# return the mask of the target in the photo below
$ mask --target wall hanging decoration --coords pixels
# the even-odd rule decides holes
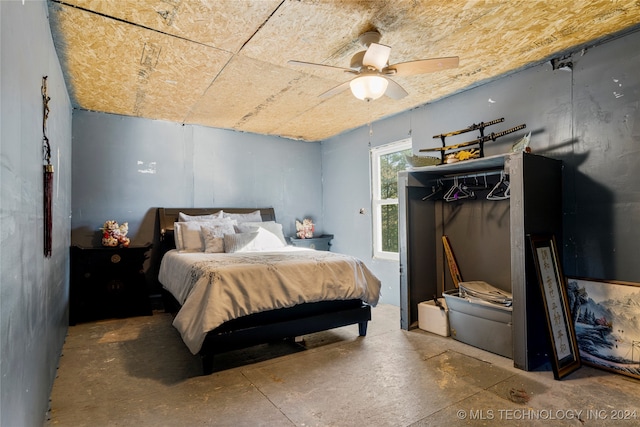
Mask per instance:
[[[555,380],[559,380],[577,369],[581,366],[581,361],[575,331],[570,312],[567,292],[565,286],[555,238],[553,235],[529,235],[532,252],[547,319],[547,323],[552,353],[550,356]]]
[[[640,303],[640,283],[572,277],[567,277],[567,289],[572,316],[575,327],[581,360],[586,364],[639,379],[640,379]]]
[[[43,121],[42,125],[43,135],[43,151],[44,157],[43,174],[43,191],[44,213],[44,253],[45,257],[50,257],[52,250],[52,205],[53,183],[53,175],[54,169],[51,163],[51,149],[49,140],[46,134],[46,126],[49,113],[49,104],[50,98],[47,92],[47,76],[43,76],[41,89],[43,104]]]

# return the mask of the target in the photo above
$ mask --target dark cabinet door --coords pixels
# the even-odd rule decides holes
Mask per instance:
[[[151,314],[150,305],[143,268],[150,246],[122,248],[87,248],[72,246],[71,251],[70,323],[72,325],[78,322],[117,317],[125,317]]]

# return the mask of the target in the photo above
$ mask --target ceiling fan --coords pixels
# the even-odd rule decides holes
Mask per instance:
[[[382,35],[376,31],[371,31],[362,34],[359,38],[360,43],[367,49],[355,54],[351,59],[350,68],[346,68],[314,63],[293,60],[289,60],[288,64],[328,69],[332,69],[354,74],[354,78],[331,89],[321,94],[320,97],[324,98],[332,96],[350,88],[355,97],[367,101],[375,100],[384,95],[394,99],[401,99],[409,94],[397,83],[388,76],[406,76],[433,72],[458,67],[459,57],[444,57],[418,60],[388,65],[391,47],[378,43]]]

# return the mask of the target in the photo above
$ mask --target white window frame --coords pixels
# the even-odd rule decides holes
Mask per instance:
[[[381,209],[383,205],[398,205],[398,199],[381,199],[380,160],[381,156],[395,152],[407,150],[412,148],[412,141],[410,137],[402,140],[376,147],[370,148],[371,168],[372,195],[373,255],[374,258],[399,261],[399,252],[390,252],[382,250],[382,228]]]

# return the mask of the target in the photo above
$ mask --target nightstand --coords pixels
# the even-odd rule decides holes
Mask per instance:
[[[328,251],[330,250],[331,243],[330,242],[334,236],[329,234],[325,234],[317,237],[302,239],[295,237],[289,237],[289,242],[294,246],[299,247],[303,247],[317,250]]]
[[[75,246],[71,247],[70,309],[69,321],[71,325],[81,322],[118,317],[126,317],[152,314],[143,268],[144,262],[152,245],[123,248],[100,247],[90,248]]]

